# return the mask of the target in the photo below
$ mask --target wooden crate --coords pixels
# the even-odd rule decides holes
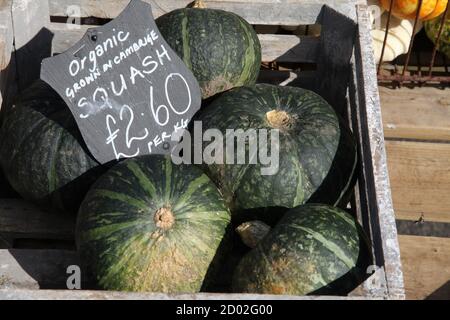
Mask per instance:
[[[0,299],[17,298],[40,298],[85,299],[89,298],[138,299],[246,299],[320,299],[405,298],[396,228],[387,169],[379,98],[370,33],[367,6],[354,0],[317,1],[311,0],[292,0],[281,3],[275,0],[240,1],[236,0],[206,0],[207,6],[235,12],[254,25],[284,25],[291,26],[321,24],[321,36],[305,36],[274,34],[258,34],[262,44],[263,61],[312,65],[314,70],[262,70],[259,81],[285,85],[308,87],[323,96],[347,119],[357,139],[360,162],[352,207],[371,240],[376,272],[347,297],[307,297],[201,293],[192,295],[140,294],[82,290],[42,290],[46,289],[65,288],[67,266],[77,264],[77,254],[73,250],[74,218],[66,218],[42,211],[20,199],[0,198],[0,244],[4,249],[0,249]],[[89,25],[74,26],[66,22],[75,20],[71,14],[79,14],[81,21],[97,21],[106,22],[121,12],[129,0],[42,0],[36,1],[0,0],[0,87],[3,108],[10,107],[14,95],[38,77],[41,59],[64,50],[81,38]],[[155,18],[173,9],[186,6],[190,1],[180,0],[145,0],[152,5]]]

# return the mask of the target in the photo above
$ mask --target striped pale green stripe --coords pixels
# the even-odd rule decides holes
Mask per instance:
[[[239,78],[238,83],[243,84],[247,82],[253,75],[252,72],[253,72],[255,56],[255,51],[252,32],[253,30],[250,31],[247,25],[239,18],[239,23],[240,23],[243,31],[245,32],[248,44],[243,61],[244,65],[242,67],[242,72]]]
[[[172,174],[172,163],[170,159],[166,159],[162,162],[165,164],[165,192],[164,196],[166,204],[167,202],[168,204],[171,198],[171,188],[172,180],[171,182]]]
[[[176,210],[185,205],[185,203],[192,195],[196,190],[197,192],[199,188],[206,184],[210,182],[209,178],[206,175],[202,174],[191,182],[189,184],[187,188],[183,193],[177,200],[177,204],[174,208],[174,210]]]
[[[181,29],[182,38],[183,56],[183,60],[187,67],[191,70],[192,70],[191,54],[190,49],[189,39],[188,24],[188,19],[187,12],[183,10],[183,16],[181,24],[182,31]]]
[[[54,142],[50,149],[51,151],[53,147],[54,148],[54,152],[50,152],[52,153],[50,157],[50,169],[47,175],[48,175],[48,191],[50,194],[57,189],[57,184],[58,184],[57,180],[56,165],[58,154],[57,155],[60,142],[62,138],[61,134],[57,135],[54,135],[58,137],[57,138]]]
[[[103,189],[97,189],[99,190],[95,190],[95,196],[98,197],[103,197],[108,198],[112,200],[118,200],[124,202],[137,208],[144,208],[148,207],[148,204],[144,201],[125,195],[125,194],[112,191]]]
[[[294,163],[296,167],[295,171],[298,172],[298,181],[296,190],[296,194],[294,200],[293,206],[296,206],[303,203],[305,198],[304,179],[303,171],[300,165],[299,164],[297,159],[293,158],[293,163]]]
[[[138,164],[134,161],[127,162],[127,164],[128,168],[138,180],[140,185],[148,192],[150,197],[155,198],[156,196],[156,189],[153,183],[142,170]]]
[[[355,221],[354,221],[350,218],[343,212],[339,210],[333,210],[334,215],[335,214],[346,222],[350,227],[355,228],[356,224]]]
[[[101,239],[109,237],[112,233],[137,226],[138,226],[142,225],[143,221],[137,220],[132,220],[134,221],[127,222],[115,223],[106,225],[99,227],[94,228],[84,232],[83,237],[85,238],[89,241]]]
[[[291,226],[293,227],[301,230],[309,234],[316,240],[319,242],[326,248],[332,252],[349,268],[353,268],[355,265],[352,259],[346,255],[344,251],[331,241],[327,240],[324,236],[317,232],[309,228],[300,226]]]

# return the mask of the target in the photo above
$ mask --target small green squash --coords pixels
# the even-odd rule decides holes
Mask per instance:
[[[158,18],[156,23],[161,33],[170,46],[180,57],[193,73],[200,85],[203,99],[207,98],[224,91],[239,86],[254,84],[258,76],[261,62],[261,48],[258,37],[252,27],[244,19],[233,13],[220,10],[201,8],[185,8],[172,11]]]
[[[259,135],[254,141],[246,144],[246,164],[237,164],[237,143],[234,144],[234,159],[227,157],[226,150],[219,157],[220,163],[203,164],[204,170],[219,187],[233,212],[233,216],[238,224],[251,219],[262,220],[271,224],[278,219],[269,215],[280,215],[282,210],[267,210],[267,217],[260,216],[268,208],[292,208],[307,202],[323,203],[333,205],[346,205],[354,183],[354,174],[357,163],[356,145],[351,133],[330,105],[318,95],[305,89],[290,87],[283,87],[265,84],[236,88],[223,94],[197,115],[196,120],[202,122],[202,130],[217,129],[226,137],[228,129],[247,131],[254,128]],[[249,145],[259,144],[264,134],[258,129],[279,129],[279,164],[276,171],[272,174],[263,175],[261,169],[270,166],[262,163],[259,157],[255,164],[249,164]],[[257,215],[246,215],[253,210]],[[227,148],[225,138],[223,150]],[[204,149],[210,142],[204,142]],[[258,147],[258,153],[263,149]]]
[[[41,81],[37,82],[23,92],[13,107],[4,114],[3,124],[0,130],[0,163],[4,173],[12,187],[23,197],[40,205],[61,212],[77,212],[79,205],[90,186],[104,170],[89,153],[69,109],[61,98],[48,85]]]
[[[193,293],[208,285],[221,263],[222,249],[226,250],[226,241],[230,218],[230,214],[216,186],[198,167],[187,165],[174,165],[170,158],[161,156],[143,156],[124,161],[113,167],[94,184],[81,205],[76,228],[77,246],[81,256],[82,265],[87,267],[101,288],[111,290],[162,292],[171,293]]]
[[[445,20],[442,33],[440,38],[438,50],[444,53],[450,60],[450,13],[448,13]],[[443,16],[425,22],[425,29],[427,35],[433,43],[436,43],[440,28]]]
[[[273,229],[240,262],[233,276],[233,288],[235,292],[270,294],[300,295],[315,294],[325,294],[329,295],[346,294],[360,284],[367,276],[366,272],[372,261],[369,246],[367,239],[359,225],[350,215],[343,210],[324,205],[314,204],[307,204],[288,211]]]

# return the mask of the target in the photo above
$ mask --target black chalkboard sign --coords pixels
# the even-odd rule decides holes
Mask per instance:
[[[154,21],[150,5],[140,0],[132,0],[126,8],[116,19],[102,26],[88,30],[81,40],[64,53],[43,60],[41,68],[41,78],[55,89],[66,102],[75,118],[84,139],[93,156],[102,164],[115,159],[126,158],[146,154],[168,154],[176,144],[171,138],[174,133],[187,126],[188,122],[200,107],[201,95],[199,86],[193,75],[162,37]]]

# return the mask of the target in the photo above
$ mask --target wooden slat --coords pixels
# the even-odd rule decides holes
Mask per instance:
[[[15,56],[18,74],[18,86],[20,91],[28,86],[35,80],[39,78],[40,70],[40,61],[45,58],[51,55],[51,46],[52,34],[47,28],[50,22],[48,4],[48,0],[37,0],[35,1],[13,1],[12,12],[14,35]]]
[[[317,51],[319,43],[319,38],[310,36],[280,35],[260,34],[258,36],[261,43],[262,51],[262,61],[294,62],[316,63]]]
[[[13,30],[12,25],[11,12],[12,0],[0,1],[0,71],[7,67],[9,63],[13,46]],[[1,100],[0,103],[1,106]]]
[[[397,219],[418,220],[423,213],[425,221],[433,221],[450,222],[450,144],[442,143],[413,142],[405,141],[386,141],[388,160],[388,165],[395,212]]]
[[[12,5],[12,0],[4,0],[0,2],[0,109],[8,107],[14,94],[15,86],[15,71],[13,53],[13,27],[11,11]]]
[[[354,300],[364,300],[368,298],[355,296],[351,297],[339,296],[297,296],[275,295],[245,294],[200,293],[192,294],[174,294],[152,293],[132,293],[126,292],[104,291],[82,290],[23,290],[19,289],[7,290],[0,290],[0,300],[181,300],[256,300],[260,301],[267,300]]]
[[[410,89],[405,87],[398,89],[392,89],[384,87],[379,87],[380,93],[385,136],[391,138],[400,138],[426,140],[441,140],[450,141],[450,88],[443,89],[428,87]]]
[[[23,200],[19,199],[0,199],[0,234],[5,234],[19,238],[53,239],[70,240],[74,240],[75,217],[67,215],[50,213],[43,211]]]
[[[407,299],[441,299],[450,300],[450,238],[421,237],[413,236],[399,236],[401,255]]]
[[[79,265],[78,257],[75,251],[53,250],[20,250],[13,249],[11,250],[0,250],[0,289],[8,289],[15,288],[28,289],[51,288],[67,288],[66,283],[68,277],[67,268],[72,265]],[[83,284],[83,274],[81,274],[81,280]]]
[[[32,289],[36,290],[36,298],[56,297],[60,291],[51,291],[41,290],[37,291],[36,289],[62,289],[67,288],[66,284],[68,276],[67,269],[70,266],[79,266],[79,259],[76,251],[58,250],[15,250],[0,250],[0,300],[5,299],[8,294],[17,294],[16,289]],[[170,297],[177,299],[197,298],[220,299],[236,299],[243,296],[236,294],[208,294],[186,295],[181,294],[173,295],[134,293],[133,294],[127,293],[96,291],[67,291],[63,294],[59,296],[64,299],[82,299],[86,298],[99,299],[108,299],[115,298],[119,299],[136,298],[141,298],[166,299]],[[81,271],[81,288],[92,288],[93,281]],[[362,298],[365,293],[363,287],[359,287],[351,293],[349,299],[355,299]],[[281,296],[277,295],[275,299],[314,299],[319,299],[319,297],[307,297]],[[248,295],[248,299],[269,299],[270,295]],[[334,297],[332,298],[345,299],[345,297]]]
[[[283,1],[281,4],[279,0],[257,0],[252,2],[235,0],[206,0],[205,2],[208,8],[217,9],[221,9],[233,12],[243,17],[252,24],[289,25],[310,24],[314,24],[324,4],[313,0],[296,1],[292,0]],[[81,17],[115,18],[125,7],[130,0],[49,0],[50,12],[51,16],[68,16],[70,11],[69,7],[75,5],[79,5]],[[154,18],[156,18],[166,13],[178,8],[185,7],[193,1],[191,0],[144,0],[152,5]],[[335,1],[327,3],[341,12],[351,17],[355,17],[355,9],[354,4],[349,1]]]
[[[319,42],[319,37],[310,36],[280,35],[258,34],[262,48],[262,60],[269,62],[273,61],[284,62],[297,62],[314,63],[316,60],[316,55]],[[54,37],[52,45],[52,50],[53,54],[63,52],[69,48],[75,43],[82,38],[87,29],[96,26],[81,25],[76,29],[68,29],[72,26],[61,23],[51,23],[50,28],[54,33]]]

